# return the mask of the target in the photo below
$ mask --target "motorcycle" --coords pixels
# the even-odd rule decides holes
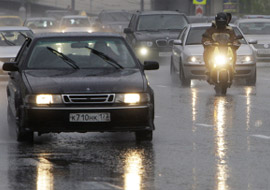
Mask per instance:
[[[214,42],[209,44],[208,45],[212,46],[213,52],[210,57],[209,64],[209,76],[208,83],[214,85],[215,89],[216,95],[226,95],[227,91],[227,87],[229,89],[232,84],[234,78],[234,74],[235,70],[234,65],[236,57],[233,46],[237,46],[229,42],[229,38],[228,34],[224,33],[220,33],[220,34],[213,35]]]

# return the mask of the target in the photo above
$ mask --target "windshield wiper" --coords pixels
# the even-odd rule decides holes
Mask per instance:
[[[8,40],[2,32],[1,33],[2,37],[3,37],[5,42],[6,42],[7,45],[11,46],[15,46],[15,43],[12,42]]]
[[[47,47],[48,50],[59,57],[70,66],[74,69],[79,69],[79,68],[75,61],[70,58],[64,54],[50,47]]]
[[[99,51],[87,46],[84,47],[86,48],[90,50],[91,50],[91,52],[95,54],[101,58],[114,67],[118,69],[124,69],[122,65],[121,65],[116,61],[112,58],[105,54]]]

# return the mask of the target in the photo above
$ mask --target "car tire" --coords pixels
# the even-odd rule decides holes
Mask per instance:
[[[150,131],[139,131],[135,132],[136,140],[137,141],[139,142],[144,141],[150,141],[148,142],[152,141],[153,137],[153,132],[152,130]]]
[[[257,74],[256,68],[254,73],[250,78],[246,79],[246,85],[253,86],[257,85],[256,84]]]
[[[179,68],[179,74],[180,82],[183,87],[190,87],[191,81],[191,79],[189,79],[185,78],[185,76],[183,68],[181,64],[181,62],[179,66],[180,70]]]
[[[19,121],[18,119],[16,127],[17,141],[20,142],[33,142],[34,138],[34,133],[31,131],[26,131],[24,125],[25,125],[24,116],[23,118],[23,113],[21,113],[19,117]]]

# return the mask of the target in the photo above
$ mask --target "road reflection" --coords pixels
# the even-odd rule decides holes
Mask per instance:
[[[39,161],[37,167],[37,190],[53,190],[54,188],[54,179],[52,171],[53,167],[53,165],[41,155],[40,154]]]
[[[152,143],[144,143],[138,144],[134,142],[114,140],[107,142],[95,142],[87,141],[89,136],[82,140],[83,136],[77,135],[81,139],[76,141],[76,135],[73,140],[70,139],[66,141],[62,139],[58,142],[53,141],[56,139],[46,139],[46,142],[40,142],[36,145],[19,145],[15,144],[11,154],[9,154],[10,158],[9,167],[9,178],[7,183],[12,189],[46,190],[63,189],[67,190],[80,189],[92,189],[117,190],[121,189],[126,190],[154,190],[154,183],[155,175],[154,170],[155,158]],[[16,168],[12,166],[16,163]]]
[[[129,152],[126,154],[125,163],[125,178],[125,190],[141,190],[142,176],[144,172],[142,160],[142,152],[140,151],[135,151],[137,150]]]
[[[227,157],[227,153],[226,132],[226,116],[227,112],[226,107],[226,98],[224,97],[216,97],[215,101],[214,102],[214,119],[215,131],[214,129],[215,134],[215,138],[216,144],[215,149],[217,160],[217,170],[216,177],[217,187],[214,189],[221,190],[226,190],[228,189],[227,180],[229,176],[228,173],[228,167],[226,157]]]

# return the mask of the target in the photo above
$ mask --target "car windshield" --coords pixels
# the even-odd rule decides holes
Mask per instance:
[[[131,14],[127,12],[105,12],[107,13],[102,13],[100,16],[101,23],[102,22],[117,22],[115,21],[129,22],[129,21],[131,18],[132,14]]]
[[[29,31],[22,30],[22,31],[17,30],[15,31],[1,31],[0,29],[0,46],[20,46],[24,43],[25,39],[25,36],[32,36],[32,33]]]
[[[240,23],[239,26],[242,31],[244,34],[255,35],[269,35],[270,33],[270,22],[248,22],[246,23]]]
[[[200,45],[202,44],[201,40],[202,42],[202,36],[204,33],[209,27],[191,27],[189,31],[189,33],[185,44],[188,45]],[[234,31],[236,35],[241,35],[241,32],[235,27],[233,27]],[[241,39],[240,42],[242,44],[247,44],[246,40],[245,39]]]
[[[90,21],[89,22],[88,18],[64,18],[61,24],[62,27],[87,27],[91,26]]]
[[[7,18],[0,18],[0,26],[20,26],[22,24],[20,19],[18,18],[11,18],[5,17]]]
[[[97,38],[99,37],[91,38],[72,38],[68,38],[46,39],[41,39],[35,43],[29,59],[27,64],[28,68],[33,69],[72,69],[71,65],[66,63],[71,61],[75,63],[79,69],[98,68],[135,68],[136,66],[134,59],[123,40],[118,38]],[[104,54],[106,56],[101,56],[92,50],[93,49]],[[61,52],[62,55],[58,56]]]
[[[30,21],[26,21],[25,27],[26,26],[32,29],[45,29],[52,28],[56,27],[56,21],[52,20],[28,20]]]
[[[149,30],[173,30],[182,30],[187,24],[187,22],[184,16],[176,14],[158,14],[156,15],[146,15],[140,16],[138,23],[137,28],[138,31]],[[157,23],[158,20],[158,25]]]

